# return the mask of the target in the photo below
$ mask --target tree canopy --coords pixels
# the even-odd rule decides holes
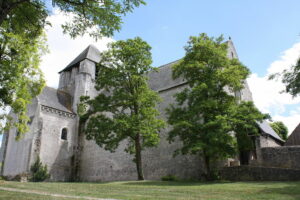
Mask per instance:
[[[164,121],[158,118],[159,113],[156,107],[159,100],[158,94],[149,88],[146,74],[151,70],[155,70],[151,66],[152,60],[150,51],[151,47],[139,37],[122,41],[118,41],[111,44],[108,51],[101,53],[101,60],[97,67],[97,78],[95,88],[101,93],[94,99],[89,99],[89,97],[81,97],[82,103],[79,107],[79,111],[82,121],[86,123],[84,130],[87,139],[92,139],[101,147],[113,152],[118,148],[120,143],[124,140],[128,142],[126,152],[134,155],[134,161],[136,164],[138,177],[139,181],[144,179],[142,167],[142,157],[141,153],[144,148],[156,146],[160,140],[159,131],[164,125]]]
[[[275,132],[284,140],[287,140],[288,134],[288,129],[283,122],[279,121],[275,121],[275,122],[270,123],[270,125]]]
[[[51,5],[56,8],[67,14],[71,14],[74,16],[72,20],[63,25],[64,32],[70,34],[70,36],[75,37],[87,33],[96,38],[103,36],[112,36],[114,32],[120,30],[122,22],[122,17],[140,5],[146,3],[142,0],[66,0],[4,0],[0,2],[0,26],[14,14],[18,13],[18,16],[24,19],[13,23],[21,27],[23,25],[27,26],[28,25],[39,26],[36,22],[36,18],[45,19],[45,16],[49,16],[51,13],[45,5]],[[22,30],[29,30],[25,26]]]
[[[211,174],[211,162],[231,156],[235,155],[236,151],[236,141],[232,133],[233,129],[232,120],[233,122],[233,108],[237,106],[238,99],[234,96],[234,92],[242,89],[244,81],[249,74],[249,70],[241,63],[236,59],[228,59],[227,52],[228,47],[222,36],[217,38],[209,37],[203,33],[196,37],[191,37],[185,49],[186,51],[185,57],[177,64],[173,67],[173,78],[183,77],[187,81],[188,85],[183,91],[175,95],[176,100],[176,104],[171,106],[167,111],[168,115],[168,122],[172,125],[172,129],[169,133],[169,140],[172,141],[178,136],[183,143],[182,148],[178,149],[176,153],[183,153],[200,154],[204,158],[207,170],[207,177],[209,178]]]
[[[15,120],[11,120],[13,119],[5,113],[0,116],[1,119],[7,122],[5,128],[8,129],[12,126],[16,127],[19,134],[17,134],[17,140],[24,133],[28,131],[27,123],[29,119],[26,115],[27,110],[27,106],[35,96],[39,94],[45,84],[42,73],[39,68],[40,60],[41,56],[47,51],[43,29],[46,15],[40,7],[36,7],[35,9],[41,11],[31,13],[32,6],[27,4],[22,8],[16,8],[8,14],[8,19],[3,21],[0,27],[0,105],[0,109],[9,108],[13,111],[16,116]],[[31,23],[20,24],[27,19],[25,15],[33,15],[31,18]],[[3,125],[0,129],[3,130]]]

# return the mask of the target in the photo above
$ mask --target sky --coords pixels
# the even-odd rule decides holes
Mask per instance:
[[[50,53],[43,57],[41,66],[49,86],[56,88],[58,84],[58,72],[62,69],[90,44],[94,44],[101,50],[105,50],[107,43],[116,40],[122,40],[139,36],[152,46],[153,66],[159,66],[184,57],[184,48],[190,36],[195,36],[203,32],[215,37],[222,35],[226,38],[231,37],[237,51],[240,60],[253,72],[247,80],[251,89],[255,105],[264,113],[270,113],[273,119],[282,121],[288,126],[290,133],[300,121],[300,98],[293,98],[288,94],[279,93],[284,88],[280,81],[267,81],[268,75],[275,72],[280,72],[294,64],[300,55],[300,0],[294,0],[212,0],[146,0],[147,5],[137,8],[131,13],[124,17],[121,31],[116,33],[113,38],[104,38],[96,42],[88,36],[80,37],[74,40],[63,34],[60,25],[69,18],[53,9],[53,15],[47,19],[53,24],[46,31]]]

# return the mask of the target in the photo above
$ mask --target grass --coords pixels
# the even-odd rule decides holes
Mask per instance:
[[[136,182],[138,181],[131,181],[127,182],[90,183],[31,183],[9,182],[1,182],[0,187],[6,187],[55,193],[68,195],[96,197],[101,198],[110,198],[134,200],[148,200],[152,199],[159,200],[178,199],[183,200],[194,200],[198,199],[211,200],[261,200],[265,199],[280,200],[295,200],[300,199],[300,182],[216,182],[212,183],[192,182],[172,182],[150,181]],[[24,199],[28,198],[18,193],[19,196],[7,198],[6,199]],[[1,191],[0,195],[0,199],[4,199],[1,195],[8,195],[8,192]]]
[[[0,189],[0,199],[3,200],[71,200],[68,198],[63,198],[53,197],[41,195],[28,194],[15,192],[5,191],[1,191]]]

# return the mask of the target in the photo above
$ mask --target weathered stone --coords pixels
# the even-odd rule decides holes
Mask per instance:
[[[281,168],[269,167],[247,166],[236,166],[234,167],[226,167],[221,170],[221,175],[222,179],[226,180],[235,181],[299,181],[300,179],[300,169]]]

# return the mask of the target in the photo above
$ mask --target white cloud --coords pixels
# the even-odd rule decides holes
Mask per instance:
[[[263,112],[270,113],[274,121],[282,121],[288,126],[290,134],[300,121],[300,97],[292,98],[292,96],[286,93],[279,93],[284,90],[284,85],[278,80],[268,80],[268,76],[273,73],[281,72],[285,69],[289,68],[294,64],[295,64],[300,55],[300,41],[288,49],[283,52],[279,59],[271,63],[267,70],[267,74],[261,77],[256,74],[252,74],[248,80],[249,86],[252,93],[254,102],[259,109]]]
[[[57,88],[58,84],[59,76],[58,72],[64,68],[68,64],[88,46],[88,45],[93,44],[101,51],[106,49],[106,45],[114,40],[108,38],[104,38],[100,40],[96,41],[92,38],[87,35],[73,39],[68,35],[63,33],[61,26],[65,21],[71,18],[70,16],[67,16],[55,9],[53,16],[52,14],[48,19],[51,23],[53,27],[48,27],[46,31],[50,53],[42,57],[41,68],[45,75],[47,81],[47,85],[52,87]]]

